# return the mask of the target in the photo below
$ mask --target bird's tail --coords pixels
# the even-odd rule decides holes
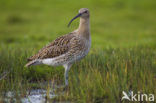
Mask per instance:
[[[34,60],[29,62],[24,66],[26,67],[30,67],[32,65],[38,65],[42,63],[40,60]]]

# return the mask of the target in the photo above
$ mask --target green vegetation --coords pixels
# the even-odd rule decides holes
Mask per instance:
[[[62,67],[50,67],[45,65],[32,67],[28,69],[24,67],[27,58],[38,51],[41,48],[53,40],[57,37],[70,32],[75,29],[78,25],[79,20],[75,20],[72,24],[70,28],[67,28],[68,21],[74,16],[75,16],[80,8],[85,7],[89,8],[91,12],[91,26],[92,46],[89,55],[83,60],[73,65],[69,74],[69,88],[63,96],[59,96],[55,99],[59,101],[65,101],[90,102],[95,102],[99,103],[101,102],[112,103],[119,102],[122,96],[122,90],[127,91],[132,90],[136,92],[140,91],[143,93],[152,93],[156,95],[156,12],[156,0],[125,0],[127,1],[119,0],[87,0],[85,1],[81,0],[77,1],[69,0],[27,0],[1,0],[0,3],[0,77],[4,72],[8,72],[8,75],[0,81],[0,102],[3,102],[4,92],[11,91],[15,91],[15,97],[20,103],[20,98],[25,96],[27,90],[37,88],[47,88],[48,84],[44,87],[37,85],[45,81],[54,81],[58,84],[63,84],[64,80],[63,76],[64,70]]]

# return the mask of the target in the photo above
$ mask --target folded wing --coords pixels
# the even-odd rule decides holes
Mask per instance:
[[[62,36],[58,38],[52,42],[51,43],[40,50],[39,51],[38,53],[34,55],[29,58],[28,57],[28,61],[31,61],[36,59],[40,59],[53,58],[61,55],[64,54],[69,51],[70,47],[70,40],[75,36],[71,34],[73,33],[70,33],[70,34]]]

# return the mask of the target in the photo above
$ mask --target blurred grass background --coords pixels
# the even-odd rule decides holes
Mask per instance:
[[[26,62],[26,58],[37,52],[41,48],[56,38],[72,31],[78,27],[79,20],[75,20],[69,28],[66,27],[71,18],[75,16],[80,8],[89,8],[91,15],[90,19],[91,25],[92,48],[88,57],[84,60],[72,67],[69,78],[73,84],[70,84],[70,89],[66,97],[74,97],[74,99],[83,98],[81,102],[88,101],[96,101],[106,99],[106,102],[119,101],[119,94],[124,89],[129,90],[130,87],[134,90],[140,89],[147,92],[156,93],[154,76],[156,76],[156,4],[156,0],[125,0],[127,1],[119,0],[81,0],[77,1],[69,0],[0,0],[0,72],[8,71],[12,70],[9,76],[0,82],[0,91],[15,90],[21,90],[24,88],[31,88],[28,86],[30,81],[44,80],[48,80],[52,78],[56,78],[56,80],[62,82],[63,80],[63,68],[61,67],[55,68],[47,66],[38,66],[27,69],[23,67]],[[126,64],[130,68],[128,76],[124,71]],[[85,81],[83,80],[88,73],[88,77]],[[126,84],[127,80],[131,80],[131,83]],[[124,81],[118,80],[125,77]],[[114,77],[118,82],[113,82]],[[150,85],[146,86],[147,80]],[[135,78],[140,78],[140,82]],[[76,89],[74,88],[78,85],[80,86]],[[101,78],[99,82],[96,79]],[[116,76],[112,77],[111,73]],[[92,79],[95,83],[90,82]],[[105,84],[110,81],[109,85]],[[137,72],[139,74],[132,75]],[[110,75],[106,79],[106,75]],[[130,85],[134,84],[133,88]],[[28,84],[24,86],[21,84]],[[122,87],[118,90],[117,90],[120,86]],[[86,70],[82,69],[86,67]],[[96,70],[92,70],[93,67]],[[113,97],[109,96],[113,95]]]
[[[77,20],[72,24],[70,28],[67,28],[67,25],[70,19],[77,14],[79,9],[83,7],[89,8],[91,12],[91,24],[92,42],[92,46],[97,48],[122,47],[150,44],[154,46],[156,37],[155,33],[156,29],[156,18],[155,20],[156,15],[155,11],[156,11],[156,0],[125,0],[127,1],[119,0],[97,0],[99,1],[91,0],[87,0],[83,1],[83,0],[78,1],[66,0],[67,1],[61,0],[45,0],[47,1],[39,0],[6,0],[0,0],[0,15],[1,13],[0,22],[0,39],[1,43],[12,45],[22,45],[26,46],[30,48],[38,46],[43,46],[57,37],[72,31],[72,30],[77,28],[79,20]]]

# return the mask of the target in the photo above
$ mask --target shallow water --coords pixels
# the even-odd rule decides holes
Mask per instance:
[[[27,91],[27,96],[23,98],[21,98],[21,102],[24,103],[45,103],[46,101],[46,99],[47,91],[43,89],[36,89],[32,90],[28,92]],[[16,103],[16,99],[14,97],[15,94],[13,94],[15,93],[10,91],[5,94],[4,102],[10,103],[14,102],[12,103]],[[51,99],[55,97],[56,96],[51,90],[49,93],[49,98]]]

